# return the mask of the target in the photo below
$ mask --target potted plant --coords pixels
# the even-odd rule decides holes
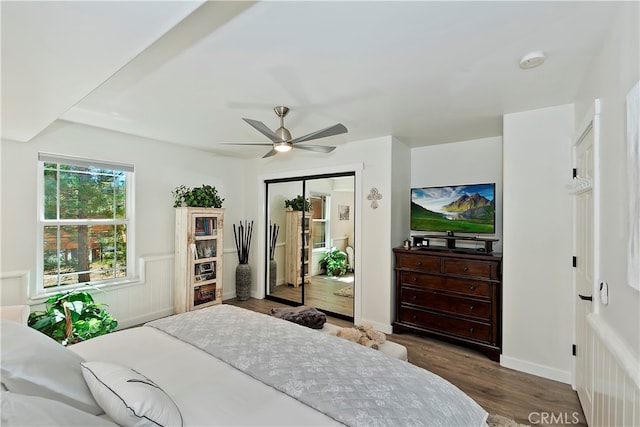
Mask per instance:
[[[309,200],[304,198],[302,195],[298,195],[296,198],[289,200],[285,200],[285,208],[295,211],[303,211],[310,212],[311,204]]]
[[[224,201],[224,199],[219,196],[216,188],[212,186],[203,184],[201,187],[192,188],[182,185],[175,188],[172,192],[174,199],[174,207],[206,207],[221,208]]]
[[[35,311],[30,314],[28,320],[29,326],[49,336],[63,345],[72,344],[111,332],[117,327],[118,323],[105,309],[106,305],[95,302],[89,292],[80,292],[73,291],[65,293],[59,293],[49,298],[46,302],[44,311]]]
[[[347,271],[346,264],[346,254],[334,247],[326,250],[319,262],[320,267],[322,270],[326,270],[327,275],[332,276],[341,276],[345,275]]]

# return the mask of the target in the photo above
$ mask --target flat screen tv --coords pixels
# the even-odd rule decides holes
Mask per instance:
[[[411,231],[428,231],[495,234],[495,182],[485,184],[478,184],[415,188],[411,189],[411,204],[410,225]]]

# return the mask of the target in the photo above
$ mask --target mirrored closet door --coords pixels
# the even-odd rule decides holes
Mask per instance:
[[[266,252],[267,258],[266,281],[266,298],[293,305],[309,305],[339,317],[352,319],[355,281],[354,260],[355,247],[354,230],[354,195],[355,177],[354,173],[339,174],[270,180],[266,182],[267,208]]]

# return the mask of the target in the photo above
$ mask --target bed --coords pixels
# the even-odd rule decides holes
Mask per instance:
[[[459,389],[435,374],[375,350],[286,321],[225,304],[155,320],[141,327],[122,330],[65,348],[38,332],[16,322],[2,320],[2,425],[34,425],[37,418],[41,425],[115,425],[256,426],[323,426],[328,425],[379,426],[441,425],[446,426],[485,426],[487,414],[479,405]]]

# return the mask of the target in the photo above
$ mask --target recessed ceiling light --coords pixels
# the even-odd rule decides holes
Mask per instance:
[[[545,56],[543,52],[539,51],[534,51],[529,53],[522,57],[520,61],[520,68],[525,69],[529,69],[534,68],[543,64],[545,60]]]

